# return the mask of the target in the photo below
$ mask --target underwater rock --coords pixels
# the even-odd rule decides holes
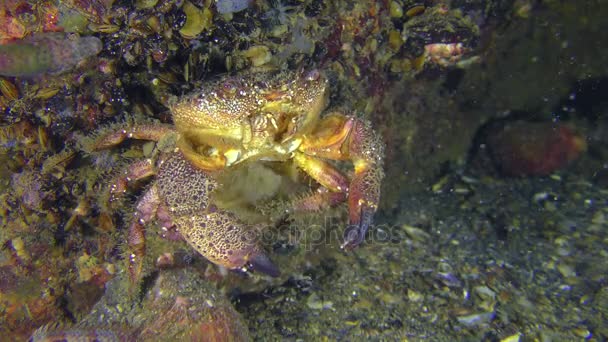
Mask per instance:
[[[563,124],[556,124],[549,122],[528,122],[520,121],[507,124],[501,127],[491,128],[486,132],[487,146],[490,157],[500,172],[507,176],[545,176],[566,166],[579,157],[582,152],[586,150],[586,144],[585,139],[570,127]]]
[[[131,341],[135,338],[128,333],[117,329],[112,330],[108,329],[96,329],[76,328],[62,329],[60,324],[55,326],[45,326],[35,331],[28,341],[35,342],[69,341],[120,341]]]
[[[128,284],[125,278],[117,277],[108,283],[104,295],[85,318],[72,326],[56,323],[43,326],[34,332],[29,341],[186,341],[250,341],[248,326],[226,296],[199,274],[187,268],[161,271],[152,286],[138,305],[132,305],[132,298],[124,286]]]
[[[2,45],[0,45],[0,75],[20,77],[30,77],[40,75],[46,73],[60,73],[69,70],[74,67],[85,58],[98,54],[102,48],[102,43],[97,37],[80,37],[76,35],[67,35],[63,33],[39,33],[21,40]]]
[[[186,340],[195,341],[249,341],[248,326],[225,295],[221,293],[209,282],[191,269],[185,268],[183,269],[167,270],[160,273],[158,278],[142,304],[143,311],[139,317],[144,318],[145,322],[138,336],[138,340],[147,341],[157,340],[166,341],[182,341]]]

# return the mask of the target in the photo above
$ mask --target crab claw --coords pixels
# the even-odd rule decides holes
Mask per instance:
[[[367,231],[371,224],[375,209],[367,208],[361,208],[360,218],[358,222],[353,224],[349,224],[344,232],[344,240],[341,246],[342,249],[350,251],[355,248],[363,242]]]
[[[355,248],[363,242],[366,233],[372,223],[373,216],[377,209],[377,204],[379,200],[379,183],[382,177],[382,173],[381,169],[364,167],[355,171],[355,176],[352,181],[350,187],[350,194],[348,199],[349,211],[349,224],[344,233],[344,240],[341,246],[342,249],[351,250]]]
[[[231,270],[250,270],[259,271],[276,278],[280,273],[278,269],[266,255],[258,243],[256,231],[236,218],[234,214],[221,210],[204,214],[193,214],[181,216],[174,219],[174,223],[186,241],[207,259],[213,263],[227,268]]]
[[[177,153],[168,157],[161,164],[157,177],[157,185],[159,197],[163,199],[171,217],[172,222],[186,242],[212,263],[225,267],[232,270],[255,269],[272,276],[278,276],[278,269],[263,252],[260,246],[258,233],[261,228],[249,225],[239,219],[235,214],[210,204],[209,193],[215,189],[217,184],[209,175],[194,166],[182,155]]]
[[[383,145],[380,140],[373,131],[369,123],[357,120],[354,123],[350,133],[349,150],[355,169],[354,176],[350,183],[348,200],[349,212],[349,224],[344,234],[344,241],[341,246],[344,250],[352,250],[363,242],[366,233],[372,222],[373,215],[377,210],[380,197],[380,185],[384,176],[382,165],[383,149]]]
[[[258,271],[268,275],[272,277],[277,277],[280,275],[280,271],[278,267],[274,264],[266,254],[259,252],[254,255],[249,259],[247,263],[247,267],[249,270]]]
[[[324,187],[330,191],[342,194],[329,196],[324,193],[319,193],[299,201],[297,209],[312,210],[318,209],[325,205],[333,206],[347,198],[349,210],[349,224],[344,234],[344,241],[341,246],[344,250],[352,250],[363,242],[366,233],[372,222],[373,215],[377,210],[379,204],[381,183],[384,177],[383,167],[384,145],[381,139],[374,131],[368,121],[335,113],[326,117],[319,125],[320,129],[316,131],[300,145],[299,152],[295,154],[294,159],[298,166]],[[351,160],[354,167],[354,175],[350,181],[326,162],[317,158],[323,158],[333,160]]]

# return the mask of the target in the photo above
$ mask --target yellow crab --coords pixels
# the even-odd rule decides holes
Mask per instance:
[[[89,147],[93,151],[111,147],[128,138],[171,141],[155,158],[134,163],[112,183],[111,192],[116,195],[124,192],[129,181],[153,175],[158,177],[138,202],[136,216],[128,231],[128,244],[130,251],[130,271],[133,278],[139,277],[145,241],[144,228],[146,221],[156,218],[167,227],[173,224],[188,243],[211,262],[232,269],[254,269],[276,277],[280,272],[259,246],[252,230],[234,215],[209,203],[209,195],[217,186],[214,175],[224,169],[248,161],[291,161],[321,185],[318,190],[294,204],[297,210],[313,211],[347,201],[349,209],[349,221],[341,248],[350,250],[361,243],[377,209],[383,172],[383,144],[368,122],[336,112],[320,117],[328,102],[328,81],[318,70],[291,72],[253,73],[238,77],[226,77],[203,85],[198,91],[171,101],[167,104],[173,116],[173,125],[138,125],[105,133],[97,137]],[[351,160],[354,166],[354,175],[349,179],[332,165],[328,160]]]

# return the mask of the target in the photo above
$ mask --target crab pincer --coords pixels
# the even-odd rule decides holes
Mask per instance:
[[[348,140],[348,153],[354,165],[354,175],[349,186],[348,204],[349,210],[349,223],[344,233],[344,238],[341,248],[347,250],[351,250],[363,242],[366,233],[372,223],[373,216],[377,210],[380,197],[380,189],[382,180],[384,176],[383,169],[383,145],[378,137],[373,131],[369,123],[361,120],[354,120]]]
[[[318,126],[319,128],[311,135],[316,138],[310,138],[302,143],[300,150],[304,156],[296,154],[295,161],[304,171],[330,191],[344,193],[349,206],[349,223],[344,234],[344,240],[340,248],[347,250],[352,250],[363,242],[366,233],[372,223],[373,216],[377,210],[380,197],[380,189],[382,180],[384,176],[383,167],[384,146],[380,138],[373,130],[369,122],[355,117],[334,113],[325,117]],[[354,175],[350,181],[333,167],[326,163],[319,162],[317,158],[324,158],[334,160],[346,160],[351,161],[354,167]]]
[[[180,154],[176,153],[171,155],[160,163],[156,183],[158,187],[160,196],[164,201],[172,218],[173,223],[187,242],[206,258],[215,264],[223,266],[229,269],[254,270],[276,277],[280,274],[279,270],[271,261],[259,245],[258,230],[251,226],[244,223],[234,214],[219,208],[209,202],[209,195],[217,186],[216,182],[205,173],[196,168]]]

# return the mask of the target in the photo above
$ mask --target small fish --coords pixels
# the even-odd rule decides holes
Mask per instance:
[[[102,42],[97,37],[80,37],[76,35],[56,32],[49,32],[36,34],[21,40],[8,43],[0,46],[0,75],[20,77],[32,77],[47,73],[57,74],[71,69],[84,59],[97,54],[102,50]]]

